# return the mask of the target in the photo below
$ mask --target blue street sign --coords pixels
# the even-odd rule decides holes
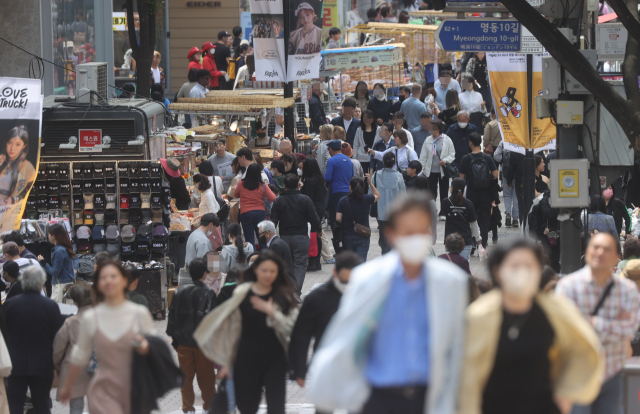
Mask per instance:
[[[493,52],[500,51],[505,51],[518,52],[521,48],[521,36],[522,28],[520,23],[513,19],[469,19],[465,20],[444,20],[435,33],[435,37],[438,44],[444,51],[460,51],[464,52],[477,51]]]

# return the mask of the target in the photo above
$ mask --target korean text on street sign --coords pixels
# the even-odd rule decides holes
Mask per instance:
[[[100,145],[102,142],[102,132],[100,128],[96,130],[79,130],[79,152],[102,152],[102,148]]]
[[[446,20],[440,25],[435,33],[436,40],[441,48],[446,51],[483,51],[487,52],[492,51],[504,51],[519,52],[521,47],[521,24],[515,20],[495,19],[471,19],[467,20]]]

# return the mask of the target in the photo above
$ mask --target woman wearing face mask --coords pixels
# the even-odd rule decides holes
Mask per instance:
[[[465,246],[460,255],[469,261],[471,252],[475,239],[478,246],[482,243],[479,227],[477,221],[476,210],[472,203],[464,197],[464,192],[466,184],[465,180],[460,178],[453,178],[451,186],[451,196],[441,201],[441,208],[440,215],[445,217],[445,239],[451,234],[456,233],[460,234],[465,240]]]
[[[368,90],[368,84],[364,81],[359,81],[357,84],[353,95],[347,94],[347,97],[352,96],[356,101],[357,106],[361,108],[367,108],[370,102],[370,98]]]
[[[377,202],[377,211],[376,218],[378,223],[379,235],[379,245],[383,255],[389,252],[391,248],[386,239],[384,231],[385,226],[387,225],[390,207],[398,196],[406,192],[406,188],[404,180],[401,174],[394,169],[396,164],[396,157],[394,152],[386,152],[382,158],[383,168],[375,172],[371,180],[373,184],[378,191],[380,196]],[[372,187],[370,187],[369,194],[372,194]]]
[[[568,300],[558,295],[541,293],[540,282],[544,259],[542,250],[526,240],[518,240],[507,245],[499,246],[488,259],[489,270],[497,288],[477,299],[467,310],[467,325],[466,346],[459,392],[459,414],[496,414],[519,413],[542,414],[568,414],[574,404],[588,404],[598,396],[604,370],[604,359],[599,339],[589,324]]]
[[[627,239],[632,238],[632,221],[628,211],[623,201],[615,197],[615,191],[612,185],[610,185],[601,193],[604,199],[607,207],[607,214],[613,216],[617,231],[620,236],[624,231]]]
[[[283,154],[282,158],[281,158],[284,163],[285,169],[285,174],[293,173],[297,173],[297,168],[295,168],[295,159],[293,155],[289,154]]]
[[[481,125],[482,118],[487,112],[485,102],[483,96],[479,92],[475,91],[475,80],[472,76],[468,76],[462,79],[462,86],[464,90],[459,96],[459,99],[462,109],[468,111],[470,118],[470,122],[475,125],[478,131],[482,131],[482,123]]]
[[[287,353],[290,335],[298,314],[297,302],[295,298],[292,283],[286,275],[284,262],[272,251],[267,250],[259,255],[255,262],[242,273],[241,279],[242,283],[235,288],[231,297],[217,307],[205,317],[195,332],[194,337],[205,356],[221,366],[218,372],[218,378],[229,378],[232,368],[237,407],[242,413],[253,414],[258,411],[264,386],[269,413],[284,413],[287,369]]]
[[[376,125],[382,125],[382,124],[390,121],[393,107],[393,102],[387,98],[384,85],[380,83],[375,83],[373,91],[374,99],[370,99],[367,109],[373,112]]]
[[[463,109],[460,102],[458,93],[453,90],[448,90],[446,93],[446,105],[447,109],[440,111],[437,107],[433,108],[433,112],[445,125],[445,129],[448,129],[453,124],[457,123],[457,113]]]
[[[229,224],[228,233],[228,237],[230,244],[224,245],[221,252],[220,269],[221,273],[229,273],[230,270],[241,269],[245,266],[249,255],[254,252],[253,246],[249,243],[245,242],[242,231],[242,227],[236,223]]]
[[[209,213],[216,213],[221,209],[215,198],[212,189],[211,183],[207,177],[202,174],[195,174],[193,178],[194,184],[194,194],[196,191],[200,193],[199,216]]]

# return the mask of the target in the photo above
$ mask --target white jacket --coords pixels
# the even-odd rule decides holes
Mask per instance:
[[[212,188],[210,188],[201,193],[201,199],[199,207],[199,215],[203,215],[209,213],[216,213],[219,211],[220,207],[215,199]]]
[[[364,145],[365,145],[363,136],[363,132],[362,128],[358,127],[354,139],[354,143],[353,147],[354,153],[354,158],[361,162],[370,162],[370,155],[364,151]],[[379,137],[379,132],[380,128],[378,125],[374,139],[374,143]]]
[[[333,317],[312,360],[308,375],[307,394],[318,410],[344,409],[350,412],[360,412],[370,393],[370,387],[365,376],[368,350],[377,322],[376,318],[389,293],[393,277],[399,265],[399,255],[394,251],[358,266],[353,270],[350,281],[341,299],[339,309]],[[456,266],[442,259],[428,258],[424,261],[425,270],[429,324],[430,377],[425,414],[454,414],[464,351],[465,321],[465,310],[468,299],[468,277]]]
[[[423,168],[423,175],[429,177],[431,172],[432,158],[433,158],[432,149],[434,141],[433,135],[430,135],[425,141],[420,153],[419,160]],[[450,163],[454,161],[455,157],[455,148],[451,139],[446,134],[442,134],[444,140],[441,152],[440,159]],[[440,165],[440,173],[443,174],[443,169]]]

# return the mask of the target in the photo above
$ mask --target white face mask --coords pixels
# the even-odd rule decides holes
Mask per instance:
[[[347,283],[345,283],[341,281],[336,277],[333,277],[333,281],[334,285],[339,292],[343,293],[347,286]]]
[[[206,233],[207,236],[211,236],[213,233],[213,231],[212,230],[208,230]]]
[[[397,237],[394,243],[394,247],[399,253],[403,261],[412,264],[421,264],[423,261],[431,251],[430,242],[431,244],[431,235],[425,234],[416,234],[409,236]]]
[[[468,124],[469,123],[464,122],[466,123],[458,122],[459,127],[462,128],[466,128]]]
[[[298,168],[297,171],[298,175],[301,176],[302,176],[303,172],[302,170]]]
[[[501,287],[505,293],[522,299],[528,299],[533,297],[539,291],[540,277],[541,277],[540,273],[527,267],[520,266],[514,269],[505,269],[500,272]]]

